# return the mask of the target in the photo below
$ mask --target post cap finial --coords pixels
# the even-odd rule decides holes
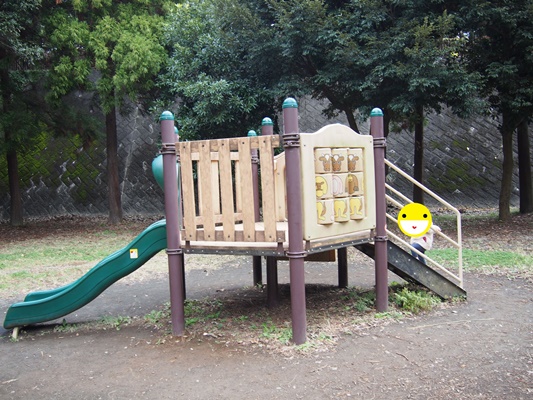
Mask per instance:
[[[370,114],[371,117],[382,117],[384,115],[382,110],[379,108],[373,108]]]
[[[165,111],[161,114],[160,119],[160,121],[165,120],[174,120],[174,115],[169,111]]]
[[[177,135],[179,135],[179,131],[177,127],[175,125],[174,128],[174,133]]]
[[[252,130],[249,130],[247,136],[257,136],[257,135],[256,131]]]
[[[262,122],[262,126],[266,126],[273,125],[273,122],[271,118],[267,117],[266,117],[264,118],[263,118]]]
[[[285,99],[282,106],[283,109],[288,108],[296,108],[298,107],[298,103],[297,102],[294,98],[290,97],[286,99]]]

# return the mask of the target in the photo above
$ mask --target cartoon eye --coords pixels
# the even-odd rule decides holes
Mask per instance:
[[[423,218],[427,218],[427,214],[423,214]]]
[[[402,218],[406,218],[408,216],[405,214],[406,213],[402,214]]]

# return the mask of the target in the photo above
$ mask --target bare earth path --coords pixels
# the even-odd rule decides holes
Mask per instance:
[[[340,398],[375,399],[533,399],[533,285],[530,280],[468,273],[465,278],[468,301],[443,308],[425,315],[389,322],[344,336],[328,351],[310,351],[303,353],[285,353],[244,346],[226,346],[209,337],[158,344],[158,334],[142,325],[125,326],[121,329],[94,329],[71,333],[32,331],[16,343],[4,334],[0,339],[0,399],[177,399],[335,399]],[[168,299],[168,287],[165,278],[156,277],[148,281],[119,283],[104,293],[104,299],[79,313],[81,319],[98,319],[104,304],[114,304],[120,309],[121,315],[144,314]],[[229,265],[210,274],[199,271],[187,276],[192,294],[222,296],[251,281],[249,268]],[[324,269],[316,268],[309,272],[308,280],[324,281]],[[362,268],[350,274],[350,279],[362,280],[370,272]],[[0,301],[1,317],[8,302]]]

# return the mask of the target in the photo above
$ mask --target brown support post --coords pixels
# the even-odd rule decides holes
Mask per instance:
[[[178,225],[179,232],[183,226],[183,205],[181,193],[180,174],[181,174],[180,169],[179,163],[180,163],[178,154],[176,156],[176,160],[178,164],[178,172],[177,170],[178,177],[177,181],[178,181]],[[181,274],[183,279],[182,283],[183,289],[183,299],[186,300],[187,296],[186,292],[185,269],[185,263],[183,251],[180,255],[180,259],[182,273]],[[177,128],[178,127],[174,127],[175,139],[175,143],[179,142],[179,132]]]
[[[252,177],[254,205],[254,211],[255,221],[258,222],[260,221],[260,206],[259,183],[259,164],[258,149],[251,149],[252,171]],[[262,263],[261,256],[253,256],[253,282],[254,286],[262,285]],[[254,130],[250,130],[246,136],[257,136],[257,134]]]
[[[306,254],[303,242],[303,227],[300,162],[300,138],[298,124],[298,106],[296,100],[288,97],[283,104],[284,133],[283,140],[285,150],[286,170],[286,183],[289,247],[286,254],[289,259],[290,275],[290,286],[291,306],[293,341],[298,345],[306,342],[306,306],[305,291],[304,258]]]
[[[338,264],[338,284],[339,288],[348,288],[348,274],[347,249],[348,248],[344,247],[337,250]]]
[[[167,237],[167,250],[169,270],[170,295],[172,330],[175,336],[183,336],[185,328],[184,305],[184,276],[183,253],[180,244],[179,217],[179,210],[178,191],[176,167],[176,136],[174,126],[174,117],[171,112],[166,111],[161,114],[160,120],[161,124],[163,165],[165,206]]]
[[[267,290],[267,307],[272,308],[277,307],[279,303],[278,271],[277,258],[272,256],[267,256],[266,259]],[[261,136],[269,135],[273,135],[273,123],[271,119],[267,117],[262,119]]]
[[[381,109],[376,108],[371,111],[370,126],[370,132],[374,139],[374,164],[376,195],[376,231],[374,239],[375,245],[375,269],[376,291],[376,308],[378,312],[385,312],[388,308],[388,271],[386,221],[385,173],[385,167],[384,158],[385,154],[386,140],[384,136],[383,113]]]

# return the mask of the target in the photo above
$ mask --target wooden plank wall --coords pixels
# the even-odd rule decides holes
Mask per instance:
[[[285,233],[277,229],[276,198],[274,180],[274,149],[279,146],[280,140],[279,135],[269,136],[246,137],[206,140],[175,143],[180,159],[181,169],[183,209],[183,238],[187,241],[265,242],[277,242],[284,241]],[[260,162],[261,221],[255,221],[253,185],[252,150],[257,148]]]

